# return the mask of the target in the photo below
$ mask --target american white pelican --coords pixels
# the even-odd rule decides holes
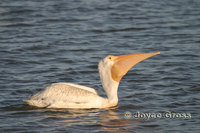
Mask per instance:
[[[161,52],[157,52],[155,53],[140,53],[132,54],[117,56],[108,56],[99,62],[98,69],[99,67],[99,72],[102,84],[103,87],[107,95],[107,98],[102,97],[98,95],[95,89],[87,87],[80,85],[69,83],[54,83],[46,88],[45,90],[30,97],[30,100],[25,100],[23,101],[32,106],[51,108],[106,108],[110,107],[115,106],[118,104],[118,93],[117,95],[119,83],[121,79],[128,71],[130,69],[136,64],[143,60],[144,60]]]

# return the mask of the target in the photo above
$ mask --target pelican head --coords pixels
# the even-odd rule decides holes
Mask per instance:
[[[142,61],[150,57],[161,53],[159,52],[155,52],[157,53],[140,53],[124,55],[117,56],[113,56],[111,55],[106,57],[102,60],[99,63],[99,72],[101,80],[104,90],[105,90],[108,97],[108,100],[114,103],[116,103],[118,102],[117,91],[119,84],[119,83],[122,78],[133,66]]]

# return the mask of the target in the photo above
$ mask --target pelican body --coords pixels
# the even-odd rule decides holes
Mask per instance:
[[[108,56],[101,60],[99,63],[98,67],[102,85],[107,95],[107,97],[106,98],[99,96],[95,89],[88,87],[80,85],[69,83],[54,83],[46,88],[45,90],[34,95],[30,97],[30,100],[25,100],[23,101],[32,106],[40,107],[53,108],[107,108],[115,106],[118,104],[118,89],[119,83],[121,79],[128,71],[130,69],[136,64],[148,58],[157,54],[160,54],[160,52],[155,52],[157,53],[140,53],[124,55],[116,56]]]

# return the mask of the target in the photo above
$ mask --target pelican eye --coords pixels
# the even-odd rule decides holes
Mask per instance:
[[[114,56],[110,56],[107,58],[111,61],[112,61],[116,58]]]

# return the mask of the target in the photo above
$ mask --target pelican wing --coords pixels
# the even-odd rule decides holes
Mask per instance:
[[[83,105],[90,103],[98,98],[100,98],[97,94],[97,92],[92,88],[87,87],[79,85],[68,83],[55,83],[50,86],[49,86],[43,91],[32,96],[31,96],[30,100],[25,100],[23,101],[29,104],[29,105],[41,107],[50,107],[54,108],[58,107],[62,107],[66,108],[66,106],[72,107],[75,106],[79,107],[79,106]]]

